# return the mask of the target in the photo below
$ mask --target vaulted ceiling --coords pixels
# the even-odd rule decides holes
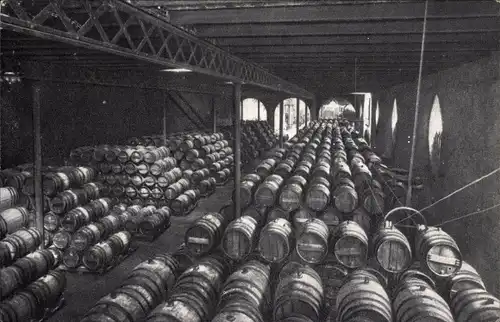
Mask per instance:
[[[258,63],[279,76],[312,92],[321,93],[347,93],[356,90],[368,90],[415,79],[418,74],[425,7],[425,1],[357,1],[353,0],[335,1],[306,1],[210,0],[204,1],[140,0],[134,2],[138,5],[169,16],[170,22],[191,30],[198,36],[209,40],[240,57]],[[430,73],[482,57],[500,49],[500,3],[493,1],[454,1],[429,1],[428,6],[423,73]]]

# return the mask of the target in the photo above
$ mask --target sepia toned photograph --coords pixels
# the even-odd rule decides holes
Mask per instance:
[[[0,322],[500,322],[500,0],[0,0]]]

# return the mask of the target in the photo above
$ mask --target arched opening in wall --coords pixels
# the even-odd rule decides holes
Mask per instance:
[[[353,119],[356,118],[356,114],[354,106],[351,103],[344,99],[338,99],[334,98],[326,103],[327,104],[322,105],[319,111],[319,116],[318,114],[319,119],[334,119],[340,117],[345,117],[349,119]]]
[[[429,126],[428,138],[429,150],[429,155],[431,168],[434,175],[438,175],[440,167],[441,161],[441,149],[443,126],[443,121],[439,99],[437,95],[435,95],[430,115]]]
[[[289,98],[284,100],[283,101],[283,135],[289,138],[293,137],[296,133],[297,121],[297,98]],[[305,122],[305,113],[301,111],[307,111],[308,115],[308,122],[310,119],[310,112],[304,101],[300,100],[298,101],[299,105],[299,126]],[[279,135],[280,123],[279,125],[280,117],[280,104],[275,108],[274,121],[274,125],[275,133]],[[304,115],[302,119],[301,115]]]
[[[384,156],[388,158],[392,156],[396,141],[397,126],[398,120],[398,112],[397,101],[398,100],[394,99],[393,107],[391,115],[390,124],[391,125],[390,130],[388,133],[389,138],[385,141],[387,142],[385,149]]]
[[[242,119],[245,120],[258,120],[260,116],[260,121],[261,120],[267,120],[267,111],[263,103],[258,100],[259,99],[251,98],[247,98],[242,101]],[[259,114],[259,108],[260,110],[260,115]]]
[[[378,126],[380,114],[380,108],[378,100],[375,108],[375,128],[379,127]]]

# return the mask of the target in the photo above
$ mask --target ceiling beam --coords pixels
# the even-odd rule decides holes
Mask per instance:
[[[424,2],[412,2],[410,3],[381,3],[377,4],[369,3],[353,3],[330,6],[319,6],[315,5],[305,6],[292,6],[272,8],[247,7],[237,8],[229,8],[206,10],[201,9],[170,11],[169,14],[171,23],[182,25],[213,24],[236,24],[259,23],[287,23],[332,22],[351,22],[423,19],[424,9]],[[500,6],[492,1],[462,1],[458,4],[454,2],[429,2],[428,19],[479,19],[487,17],[498,17],[500,13]]]
[[[361,44],[339,45],[318,45],[268,46],[263,47],[253,46],[232,48],[231,52],[237,55],[241,54],[262,53],[278,53],[282,52],[286,53],[290,52],[299,53],[344,52],[350,52],[354,53],[359,52],[421,52],[421,44],[392,44],[370,45]],[[500,43],[498,42],[486,42],[462,43],[451,46],[447,44],[425,44],[425,52],[446,52],[451,50],[455,52],[462,51],[475,51],[496,50],[500,49]]]
[[[311,36],[324,35],[376,35],[421,34],[422,30],[422,21],[395,21],[393,22],[385,22],[331,23],[303,24],[286,23],[280,24],[252,24],[230,25],[200,25],[196,27],[198,36],[206,38],[234,37],[234,34],[258,37],[263,36],[303,36],[307,35]],[[428,21],[427,28],[427,34],[469,33],[500,32],[500,17],[487,18],[463,21],[459,19]]]
[[[236,47],[259,46],[279,46],[302,45],[326,45],[373,44],[390,44],[421,43],[421,34],[400,34],[398,35],[359,35],[341,36],[337,35],[319,36],[309,36],[277,37],[273,36],[253,38],[252,36],[246,37],[244,35],[240,36],[221,38],[216,39],[217,45],[223,47],[229,47],[229,49]],[[492,39],[498,39],[498,33],[487,33],[483,34],[471,33],[453,34],[430,34],[426,35],[426,43],[445,43],[449,44],[485,41]]]

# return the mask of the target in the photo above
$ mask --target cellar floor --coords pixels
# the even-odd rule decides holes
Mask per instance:
[[[215,193],[209,197],[200,200],[198,205],[187,217],[171,217],[171,227],[152,243],[137,243],[138,248],[120,264],[102,276],[98,275],[71,273],[66,274],[67,278],[67,287],[64,294],[66,302],[65,306],[53,315],[48,321],[51,322],[61,321],[68,322],[79,321],[90,308],[102,297],[111,292],[120,285],[135,266],[151,257],[155,254],[163,252],[173,252],[183,241],[184,233],[192,222],[207,212],[217,211],[226,203],[230,200],[233,188],[233,182],[231,181],[224,186],[218,187]]]

